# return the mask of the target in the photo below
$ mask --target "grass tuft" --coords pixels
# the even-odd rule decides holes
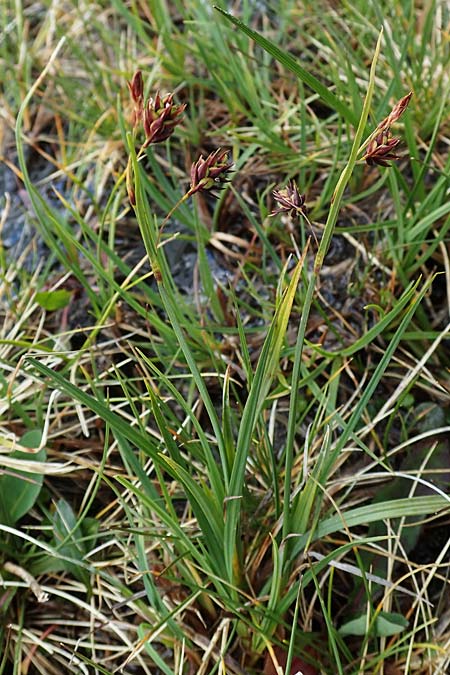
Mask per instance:
[[[1,5],[0,250],[0,673],[184,673],[439,674],[449,670],[449,362],[450,308],[448,106],[448,11],[442,2],[418,3],[254,3],[142,2],[24,4],[7,0]]]

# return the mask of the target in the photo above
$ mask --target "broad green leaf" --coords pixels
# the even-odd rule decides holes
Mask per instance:
[[[63,289],[40,292],[36,294],[36,301],[41,307],[48,311],[53,311],[64,308],[69,304],[72,294],[70,291]]]
[[[0,519],[4,524],[13,525],[31,509],[37,500],[43,484],[43,474],[11,468],[7,468],[0,478]],[[27,464],[27,469],[35,462],[45,462],[46,456],[46,451],[44,447],[36,453],[17,451],[10,454],[9,458],[20,460]],[[40,430],[30,430],[24,434],[20,440],[20,446],[32,449],[38,448],[41,442],[42,435]]]
[[[389,612],[380,612],[376,619],[375,630],[376,635],[380,637],[385,637],[397,634],[405,630],[408,626],[409,622],[404,616],[398,613]]]
[[[52,521],[55,543],[55,545],[63,556],[79,561],[82,565],[79,566],[72,562],[64,561],[64,568],[76,578],[88,587],[90,586],[90,576],[83,564],[85,556],[87,552],[86,543],[83,541],[84,535],[83,523],[79,528],[76,515],[68,502],[61,498],[56,505],[56,509],[52,517]],[[92,520],[90,526],[92,530]]]
[[[408,621],[403,615],[396,613],[381,612],[377,615],[374,623],[369,620],[366,613],[362,614],[354,619],[347,622],[339,628],[339,633],[343,636],[348,635],[361,636],[365,636],[368,630],[377,637],[388,637],[399,633],[405,630],[408,626]]]

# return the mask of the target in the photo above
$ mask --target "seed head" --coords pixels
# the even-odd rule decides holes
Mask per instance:
[[[399,120],[405,111],[414,92],[411,91],[397,102],[388,116],[378,125],[377,130],[379,132],[385,131],[389,130],[392,125]]]
[[[143,123],[146,140],[144,146],[164,141],[172,134],[175,128],[182,120],[182,114],[185,110],[186,104],[174,104],[173,99],[173,94],[171,93],[162,98],[158,91],[155,98],[148,101],[143,112]]]
[[[136,126],[142,118],[143,110],[144,93],[143,92],[143,80],[141,71],[137,70],[134,74],[131,82],[127,82],[127,83],[134,106],[133,115],[133,126]]]
[[[306,216],[307,212],[307,208],[305,202],[305,195],[300,194],[298,187],[295,181],[291,180],[286,187],[280,190],[274,190],[272,194],[278,205],[277,208],[269,215],[274,216],[280,213],[289,213],[292,218],[300,216]]]
[[[228,179],[227,175],[234,163],[228,161],[228,151],[219,148],[208,155],[205,160],[202,155],[196,162],[192,164],[190,173],[191,181],[191,185],[189,191],[191,195],[200,191],[209,191],[215,188],[221,188]]]
[[[368,145],[366,153],[363,158],[368,165],[390,166],[389,160],[397,160],[401,157],[395,153],[395,148],[400,144],[400,139],[392,137],[392,136],[389,130],[380,132]]]
[[[372,139],[367,147],[366,153],[363,158],[368,165],[390,166],[389,160],[397,160],[401,157],[394,152],[401,140],[393,137],[390,130],[391,126],[398,121],[406,109],[412,96],[411,91],[396,103],[387,117],[380,122],[375,131]]]

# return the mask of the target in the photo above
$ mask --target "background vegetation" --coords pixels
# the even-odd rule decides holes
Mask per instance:
[[[450,297],[449,226],[449,11],[441,0],[381,2],[218,2],[165,0],[28,2],[6,0],[0,6],[1,123],[0,366],[0,674],[13,673],[204,673],[386,673],[445,674],[450,662],[449,547],[449,315]],[[145,100],[173,92],[175,105],[186,104],[181,123],[170,137],[141,151],[146,133],[134,123],[128,83],[138,68],[143,74]],[[377,126],[410,90],[410,105],[393,126],[399,158],[386,167],[362,159]],[[215,197],[206,189],[183,199],[191,185],[191,165],[222,147],[232,163]],[[294,180],[306,204],[279,213],[273,193]]]

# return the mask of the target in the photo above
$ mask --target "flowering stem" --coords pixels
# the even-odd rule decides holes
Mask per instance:
[[[310,231],[311,234],[317,247],[319,247],[319,243],[313,228],[313,224],[312,223],[306,214],[307,213],[303,213],[302,216],[307,224],[308,224]]]
[[[337,182],[323,235],[315,258],[313,270],[307,287],[295,349],[291,388],[291,393],[287,431],[285,469],[283,517],[283,526],[282,530],[283,544],[281,551],[285,560],[289,560],[290,541],[287,537],[290,533],[295,532],[303,533],[306,529],[309,521],[311,506],[315,501],[303,489],[291,503],[292,473],[294,441],[297,428],[297,408],[303,349],[307,325],[316,286],[323,263],[337,220],[343,195],[356,163],[359,148],[368,117],[375,84],[375,70],[380,50],[383,31],[380,31],[371,67],[368,87],[363,108],[351,150],[349,159]]]
[[[337,182],[332,198],[331,206],[325,226],[324,233],[316,257],[314,265],[314,272],[318,275],[324,261],[339,213],[343,194],[352,174],[357,158],[362,137],[367,121],[374,89],[375,83],[375,71],[381,45],[381,41],[383,30],[381,29],[377,43],[374,56],[371,67],[368,88],[358,126],[351,150],[349,159]]]
[[[158,244],[160,239],[163,229],[174,212],[190,197],[192,193],[191,189],[189,189],[178,201],[170,210],[164,219],[159,229],[158,240]]]

